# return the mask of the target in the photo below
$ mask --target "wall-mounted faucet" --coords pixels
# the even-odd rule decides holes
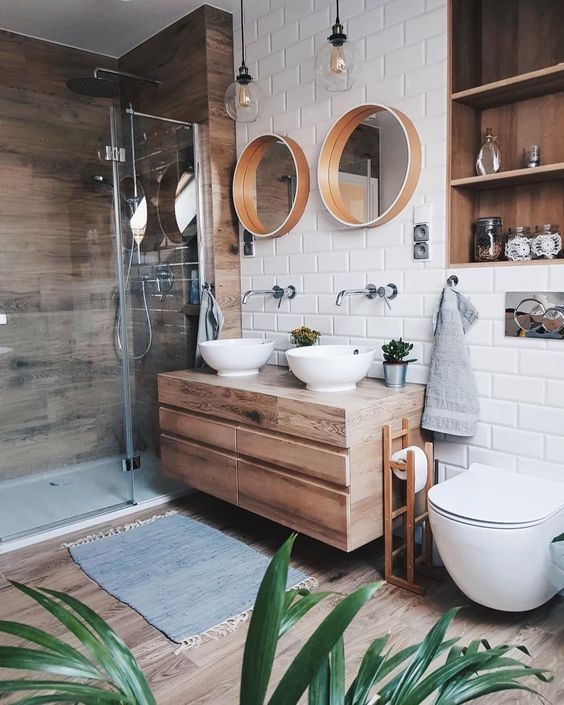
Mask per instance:
[[[392,283],[387,284],[389,285],[377,287],[373,284],[368,284],[364,289],[355,289],[343,290],[338,293],[335,304],[341,306],[344,297],[351,295],[362,294],[366,296],[370,299],[378,298],[382,298],[385,302],[389,309],[391,309],[390,301],[396,298],[398,294],[398,289],[396,285]]]
[[[278,308],[280,308],[281,302],[284,297],[288,298],[290,300],[296,296],[296,288],[292,285],[284,288],[276,285],[272,289],[258,290],[254,290],[252,289],[245,292],[242,299],[242,304],[246,304],[251,296],[261,295],[272,296],[278,300]]]

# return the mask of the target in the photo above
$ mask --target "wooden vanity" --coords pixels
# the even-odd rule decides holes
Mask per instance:
[[[181,480],[193,487],[346,551],[351,551],[383,534],[382,479],[382,428],[386,423],[399,430],[402,417],[409,418],[411,427],[418,430],[423,406],[424,386],[409,385],[399,390],[387,389],[381,380],[364,379],[355,391],[329,394],[310,392],[286,368],[266,366],[259,375],[248,377],[219,377],[213,372],[191,370],[159,374],[159,391],[162,469],[165,474]]]

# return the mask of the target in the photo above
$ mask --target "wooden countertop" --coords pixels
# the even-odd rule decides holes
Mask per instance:
[[[291,435],[303,437],[342,447],[349,447],[364,441],[368,433],[372,433],[384,424],[398,421],[404,416],[413,416],[421,412],[425,386],[411,383],[398,390],[386,388],[382,380],[365,378],[354,391],[334,393],[313,392],[306,389],[303,383],[282,367],[266,365],[258,375],[246,377],[220,377],[210,370],[186,370],[159,374],[159,398],[162,403],[209,415]]]

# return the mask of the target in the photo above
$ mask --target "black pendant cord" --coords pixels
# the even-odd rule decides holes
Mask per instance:
[[[339,0],[336,0],[336,17],[335,24],[341,25],[340,20],[339,4]]]
[[[241,46],[242,62],[242,66],[246,68],[245,53],[244,28],[243,2],[243,0],[241,0],[240,6],[241,12]]]

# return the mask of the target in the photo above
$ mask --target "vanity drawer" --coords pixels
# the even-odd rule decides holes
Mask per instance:
[[[239,506],[297,531],[318,539],[343,550],[347,550],[347,533],[349,509],[349,498],[347,492],[331,488],[319,483],[285,473],[277,469],[239,459],[238,466]]]
[[[236,452],[236,424],[214,420],[201,416],[178,411],[164,407],[160,407],[159,414],[161,432],[165,432],[214,446],[232,452]]]
[[[234,456],[202,446],[192,442],[173,438],[165,434],[161,434],[161,461],[163,473],[183,481],[195,489],[202,491],[231,503],[237,504],[237,460]]]
[[[336,449],[314,444],[298,439],[294,440],[286,436],[280,436],[257,430],[243,427],[238,427],[237,432],[237,450],[239,454],[294,470],[303,474],[345,487],[350,484],[347,451]]]

